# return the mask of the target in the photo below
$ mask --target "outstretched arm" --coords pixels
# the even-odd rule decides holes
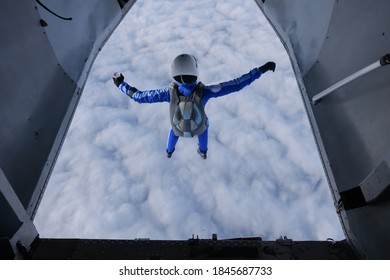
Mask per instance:
[[[152,90],[141,91],[136,88],[131,86],[126,82],[124,82],[124,76],[120,73],[117,72],[113,74],[113,80],[115,84],[123,93],[131,98],[135,101],[139,103],[148,103],[165,102],[169,102],[170,100],[169,88],[160,89]]]
[[[239,91],[245,87],[249,85],[255,80],[259,78],[262,74],[270,70],[274,72],[276,66],[274,62],[268,62],[262,66],[257,68],[252,69],[249,73],[245,74],[238,78],[225,82],[219,84],[206,87],[208,89],[207,96],[209,98],[219,97],[235,92]]]

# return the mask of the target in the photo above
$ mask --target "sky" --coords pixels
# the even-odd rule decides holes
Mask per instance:
[[[235,1],[200,0],[196,1],[171,0],[167,1],[137,1],[97,57],[36,217],[35,224],[41,237],[133,239],[138,238],[186,240],[194,235],[200,238],[210,238],[215,232],[219,239],[258,236],[271,241],[283,236],[297,240],[344,239],[297,84],[285,49],[253,0],[241,1],[238,7]],[[203,161],[197,153],[197,138],[180,138],[172,158],[166,158],[165,147],[170,124],[168,117],[169,103],[141,104],[135,103],[116,88],[111,78],[113,72],[122,72],[128,83],[142,90],[168,87],[171,80],[170,69],[172,60],[181,53],[192,53],[198,60],[199,80],[208,85],[234,79],[271,60],[277,64],[275,73],[268,72],[242,91],[209,101],[206,110],[210,122],[208,159]]]

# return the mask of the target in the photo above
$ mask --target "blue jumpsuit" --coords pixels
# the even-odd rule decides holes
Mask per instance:
[[[236,92],[249,85],[255,80],[259,78],[262,74],[261,70],[258,68],[254,68],[249,73],[245,74],[238,78],[217,84],[204,87],[202,102],[204,107],[209,99],[223,96],[231,93]],[[123,82],[118,87],[122,92],[129,96],[135,101],[141,103],[170,102],[170,96],[169,87],[160,89],[143,91],[137,90],[133,92],[134,89],[127,83]],[[200,152],[206,153],[208,149],[208,128],[200,135],[198,135],[199,146]],[[173,152],[179,137],[175,135],[171,127],[169,132],[166,150],[169,153]],[[190,84],[183,84],[177,83],[179,91],[180,92],[185,95],[190,95],[198,82]]]

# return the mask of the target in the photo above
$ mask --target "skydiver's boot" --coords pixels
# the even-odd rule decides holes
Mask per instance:
[[[171,158],[173,153],[175,150],[175,148],[172,152],[168,152],[168,150],[166,150],[166,154],[167,158]]]
[[[208,151],[204,152],[199,149],[197,151],[199,155],[200,155],[202,159],[207,159],[207,152]]]

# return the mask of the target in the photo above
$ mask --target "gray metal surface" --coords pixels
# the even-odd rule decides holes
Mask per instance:
[[[30,250],[30,244],[38,237],[38,233],[30,218],[27,214],[24,208],[13,189],[7,180],[0,168],[0,201],[1,205],[0,218],[2,222],[0,229],[0,238],[5,237],[10,237],[9,244],[15,247],[18,246],[26,251]],[[15,251],[15,257],[21,258],[22,256],[19,251]]]
[[[390,130],[388,129],[390,117],[390,67],[382,67],[338,89],[324,98],[315,106],[310,101],[313,96],[382,57],[390,51],[390,18],[388,14],[390,2],[385,0],[369,1],[360,0],[324,1],[311,5],[327,5],[332,8],[332,13],[328,14],[329,8],[323,14],[304,1],[278,1],[257,1],[283,42],[290,56],[303,99],[313,130],[339,215],[347,237],[363,258],[390,258],[389,242],[390,238],[388,220],[390,213],[390,201],[385,196],[380,200],[366,201],[360,186],[363,180],[384,161],[390,149]],[[321,23],[329,23],[318,30],[323,33],[325,27],[326,32],[322,42],[316,33],[316,29],[309,23],[318,19]],[[311,41],[320,46],[316,59],[304,57],[302,53],[311,52]],[[279,7],[284,5],[284,10],[293,11],[288,18],[284,16],[285,12]],[[304,40],[299,36],[306,31]],[[384,173],[390,170],[381,168]],[[384,191],[385,185],[378,188]],[[308,25],[299,25],[301,21]],[[296,32],[295,27],[302,30]],[[381,174],[382,178],[389,175]]]
[[[0,81],[1,87],[0,119],[1,123],[0,130],[0,165],[5,175],[13,187],[26,210],[34,206],[31,201],[42,172],[46,165],[54,142],[73,94],[76,89],[76,83],[68,77],[58,62],[46,37],[44,28],[39,23],[40,18],[33,1],[24,2],[16,7],[13,1],[5,1],[2,5],[0,20],[0,32],[2,39],[0,58]]]
[[[93,61],[105,42],[135,1],[99,0],[73,1],[45,1],[49,9],[59,15],[70,16],[73,20],[64,20],[46,10],[37,1],[23,1],[16,4],[13,0],[2,1],[0,12],[0,85],[0,168],[1,172],[0,215],[0,236],[10,239],[14,248],[19,241],[28,240],[24,237],[30,231],[32,236],[37,233],[31,222],[41,199],[48,179],[76,108]],[[120,4],[126,4],[122,10]],[[25,244],[27,249],[29,244]]]
[[[327,30],[332,13],[335,0],[323,0],[319,1],[307,0],[292,1],[278,0],[256,0],[257,3],[268,18],[272,20],[271,23],[277,31],[282,30],[284,32],[277,32],[281,39],[287,50],[292,52],[301,73],[306,73],[316,61],[326,36]]]
[[[382,65],[381,62],[382,58],[381,58],[369,65],[346,77],[342,80],[338,82],[319,93],[312,97],[312,103],[316,104],[318,102],[323,98],[328,95],[347,84],[348,84],[365,75],[385,65]],[[387,57],[388,55],[384,56],[382,57]]]

